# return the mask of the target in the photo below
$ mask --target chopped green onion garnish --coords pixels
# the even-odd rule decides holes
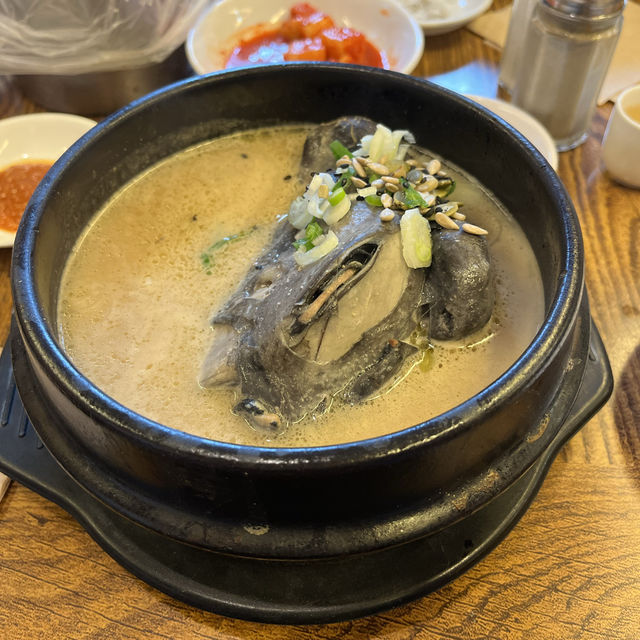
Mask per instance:
[[[442,198],[444,198],[451,194],[454,190],[456,186],[455,180],[451,180],[451,183],[443,186],[444,187],[439,187],[433,191],[434,194]]]
[[[356,173],[353,167],[349,167],[349,168],[346,172],[342,173],[340,178],[336,182],[331,190],[333,191],[341,187],[345,188],[349,185],[351,181],[351,177]]]
[[[429,222],[420,214],[419,210],[414,208],[406,211],[400,219],[400,226],[403,256],[406,264],[410,268],[422,268],[430,266],[432,246],[430,227]]]
[[[329,253],[338,246],[338,238],[333,231],[329,230],[319,244],[306,251],[296,251],[294,254],[294,259],[299,266],[303,267],[320,259]]]
[[[322,228],[318,222],[312,221],[306,228],[306,236],[307,240],[313,241],[318,237],[322,235],[324,232]]]
[[[373,206],[379,207],[383,205],[382,204],[381,197],[377,195],[372,195],[365,197],[365,201],[369,204]]]
[[[336,223],[348,213],[351,207],[351,199],[348,197],[344,197],[335,205],[329,207],[322,217],[325,223],[331,226]]]
[[[404,189],[404,202],[407,208],[424,207],[428,205],[418,191],[409,186]]]
[[[345,197],[346,197],[346,193],[343,187],[339,187],[333,190],[328,199],[331,206],[335,206],[337,204]]]
[[[307,251],[314,247],[313,241],[325,233],[318,222],[312,221],[305,227],[305,237],[301,239],[297,240],[293,243],[296,248],[304,247]]]
[[[339,140],[334,140],[329,146],[336,160],[341,158],[346,155],[348,157],[352,159],[353,155]]]
[[[376,187],[372,186],[365,186],[367,187],[359,188],[356,190],[358,195],[365,198],[369,196],[376,195],[377,189],[376,191]]]
[[[251,234],[257,227],[255,226],[249,229],[221,238],[200,254],[201,263],[208,276],[212,273],[210,270],[214,263],[214,254],[227,248],[232,243]]]

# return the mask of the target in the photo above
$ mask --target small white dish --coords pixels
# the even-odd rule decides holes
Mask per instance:
[[[640,84],[624,90],[617,98],[606,128],[602,145],[602,159],[609,175],[619,183],[625,186],[640,189]]]
[[[336,25],[350,27],[360,32],[375,46],[386,53],[391,70],[409,74],[421,59],[424,47],[424,36],[421,28],[410,14],[393,0],[311,0],[310,5],[332,17]],[[188,35],[185,47],[188,60],[196,73],[203,74],[223,69],[228,55],[231,51],[239,33],[249,27],[261,24],[274,25],[287,17],[291,7],[295,4],[294,0],[284,3],[280,0],[220,0],[202,15]]]
[[[487,11],[492,4],[493,0],[396,0],[411,13],[427,35],[438,35],[450,32],[462,27]]]
[[[518,107],[499,99],[473,95],[466,95],[466,97],[480,104],[504,120],[516,129],[532,143],[547,160],[554,170],[557,170],[558,162],[558,155],[554,141],[545,127],[536,119]]]
[[[0,120],[0,171],[15,163],[26,160],[55,162],[64,152],[73,143],[97,123],[93,120],[76,115],[57,113],[38,113],[16,116]],[[12,247],[15,237],[15,233],[0,229],[0,247]]]

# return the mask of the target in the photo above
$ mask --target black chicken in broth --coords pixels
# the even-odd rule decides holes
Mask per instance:
[[[385,435],[432,418],[474,396],[506,371],[530,343],[544,318],[543,287],[535,256],[521,228],[496,197],[463,170],[407,143],[408,133],[381,131],[374,143],[376,124],[354,117],[322,126],[286,125],[239,132],[210,140],[165,158],[123,186],[98,210],[67,260],[58,296],[59,337],[74,366],[103,392],[131,410],[161,424],[205,438],[251,446],[308,447],[329,445]],[[374,162],[392,164],[378,149],[388,144],[405,156],[386,179]],[[463,230],[468,221],[489,231],[488,235],[473,235]]]
[[[455,181],[441,169],[441,163],[416,147],[410,131],[393,131],[369,120],[353,117],[320,125],[310,132],[304,145],[299,176],[308,183],[305,193],[294,200],[287,214],[276,223],[271,243],[253,263],[238,289],[213,316],[214,342],[203,364],[200,382],[203,387],[230,387],[237,390],[239,400],[234,409],[254,426],[278,431],[310,414],[324,413],[333,403],[356,405],[394,385],[411,367],[422,360],[430,340],[458,340],[481,329],[491,319],[495,298],[495,275],[484,229],[467,221],[461,202],[454,200]]]

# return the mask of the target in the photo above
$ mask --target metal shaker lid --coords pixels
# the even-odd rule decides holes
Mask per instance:
[[[581,18],[593,19],[606,18],[619,14],[623,10],[626,0],[543,0],[544,3],[561,13]]]

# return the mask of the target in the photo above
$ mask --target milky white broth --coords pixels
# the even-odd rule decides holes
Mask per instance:
[[[396,431],[439,414],[481,390],[503,373],[529,344],[543,320],[543,292],[540,274],[529,244],[513,219],[480,185],[446,166],[458,185],[452,199],[463,201],[468,220],[488,229],[491,255],[497,270],[497,303],[494,317],[483,330],[459,343],[436,343],[429,367],[414,367],[399,384],[380,397],[356,407],[334,407],[325,415],[307,418],[277,435],[259,432],[231,412],[235,398],[230,390],[202,389],[198,384],[199,369],[212,341],[211,317],[240,282],[270,237],[270,226],[305,187],[296,178],[305,131],[298,126],[227,136],[190,149],[162,161],[124,187],[100,210],[75,248],[66,268],[61,288],[58,321],[64,347],[76,367],[116,401],[157,422],[204,437],[234,443],[269,446],[314,446],[353,441]],[[217,253],[211,275],[201,263],[201,253],[219,239],[257,226],[256,230]]]

